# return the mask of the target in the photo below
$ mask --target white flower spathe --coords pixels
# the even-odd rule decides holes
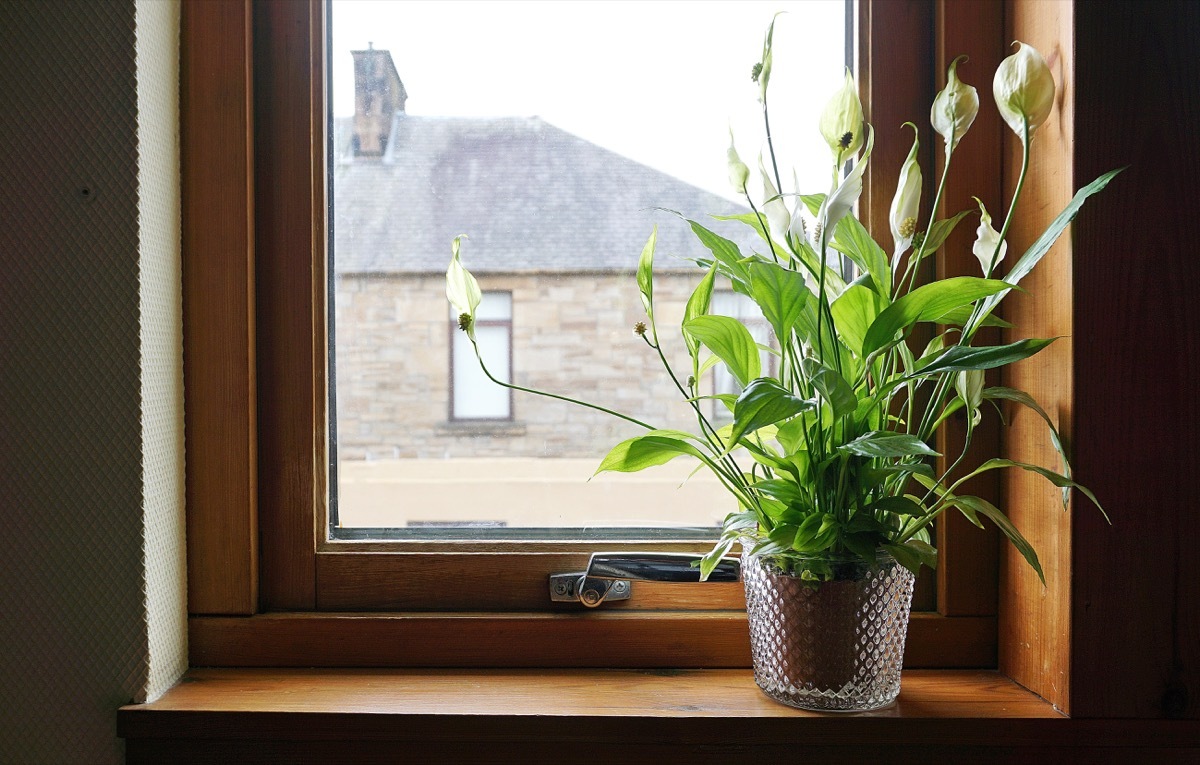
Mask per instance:
[[[992,219],[982,201],[974,197],[980,209],[980,222],[976,232],[977,237],[972,249],[973,253],[979,261],[985,276],[990,277],[993,270],[1004,258],[1007,250],[1007,242],[1000,240],[1000,234],[992,225]]]
[[[1017,41],[1018,51],[1002,61],[995,74],[993,85],[993,93],[998,109],[1008,125],[1019,137],[1023,137],[1023,121],[1027,120],[1030,135],[1045,122],[1052,108],[1055,95],[1055,84],[1049,68],[1041,54],[1033,47]]]
[[[967,56],[959,56],[950,64],[946,85],[935,99],[931,109],[931,124],[936,131],[944,137],[947,154],[953,152],[961,138],[965,135],[973,123],[979,111],[979,99],[977,89],[962,82],[957,76],[956,69],[959,62],[967,60]]]

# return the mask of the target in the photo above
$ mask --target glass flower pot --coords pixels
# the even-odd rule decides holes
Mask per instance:
[[[890,705],[899,694],[903,656],[915,576],[882,550],[873,565],[855,556],[814,555],[764,556],[743,554],[742,566],[756,683],[766,695],[787,705],[818,711],[865,711]]]

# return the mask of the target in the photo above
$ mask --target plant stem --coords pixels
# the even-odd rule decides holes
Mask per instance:
[[[480,353],[476,340],[472,336],[471,341],[478,361],[482,370],[491,381],[506,388],[563,401],[599,411],[639,426],[648,430],[656,430],[656,427],[631,417],[598,405],[592,404],[564,396],[521,386],[502,381],[495,377],[486,366]]]

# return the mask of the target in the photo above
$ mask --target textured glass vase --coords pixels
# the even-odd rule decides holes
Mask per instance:
[[[744,555],[742,564],[755,678],[762,691],[775,700],[799,708],[824,711],[860,711],[881,708],[893,702],[900,691],[902,661],[913,592],[914,575],[882,550],[873,566],[854,556],[775,557]]]

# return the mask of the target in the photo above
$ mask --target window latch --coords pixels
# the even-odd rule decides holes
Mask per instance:
[[[551,574],[549,580],[551,602],[583,603],[586,607],[595,607],[606,601],[627,600],[631,597],[633,580],[664,582],[699,582],[699,556],[692,553],[633,553],[604,552],[592,554],[586,571]],[[740,574],[740,560],[729,557],[720,560],[707,581],[712,582],[737,582]]]

